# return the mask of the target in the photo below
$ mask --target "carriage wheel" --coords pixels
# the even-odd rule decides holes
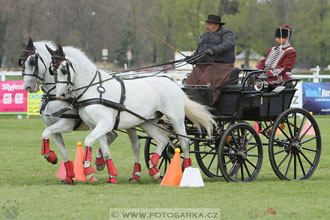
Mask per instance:
[[[316,169],[320,159],[321,149],[321,136],[319,128],[315,120],[310,113],[303,109],[297,108],[285,110],[281,115],[280,114],[273,125],[272,131],[270,135],[269,144],[269,156],[271,165],[276,175],[282,180],[297,180],[308,179],[313,174]]]
[[[194,145],[195,155],[198,164],[201,169],[204,173],[206,175],[209,177],[222,177],[220,169],[218,163],[218,145],[220,137],[215,140],[211,140],[213,141],[211,143],[207,143],[199,141],[196,141]]]
[[[242,182],[246,182],[254,180],[258,175],[262,165],[263,153],[261,140],[258,134],[250,124],[244,123],[239,123],[229,127],[222,136],[219,145],[218,157],[219,159],[219,164],[223,177],[228,181]]]
[[[212,178],[215,177],[222,177],[222,174],[219,166],[218,159],[218,149],[221,136],[222,133],[230,126],[235,123],[238,123],[235,121],[221,121],[218,125],[219,130],[215,136],[215,138],[207,142],[196,141],[194,145],[194,151],[197,162],[199,166],[205,175]]]
[[[174,148],[169,144],[167,144],[159,158],[159,163],[157,168],[160,170],[161,178],[164,176],[169,165],[174,154]],[[149,163],[150,159],[157,147],[157,146],[155,142],[152,138],[147,138],[145,143],[144,154],[146,165],[149,170]],[[178,139],[171,138],[171,140],[174,146],[180,148]],[[183,158],[182,155],[181,158]]]

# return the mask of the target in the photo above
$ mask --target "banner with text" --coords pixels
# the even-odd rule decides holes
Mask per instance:
[[[27,93],[23,88],[24,81],[0,81],[0,114],[26,114],[27,110]]]
[[[41,90],[36,93],[27,93],[23,88],[24,83],[23,79],[18,81],[0,81],[0,114],[22,114],[35,115],[39,115],[39,108],[41,97],[43,93]]]
[[[330,114],[330,83],[303,83],[303,108],[313,113],[314,114]]]

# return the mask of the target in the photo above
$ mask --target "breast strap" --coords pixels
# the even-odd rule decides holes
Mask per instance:
[[[120,113],[126,109],[124,105],[124,102],[126,98],[126,91],[125,86],[123,80],[119,77],[115,75],[112,77],[114,78],[120,83],[121,87],[121,94],[119,103],[114,102],[109,100],[107,100],[102,97],[104,92],[105,92],[105,88],[102,86],[102,82],[101,75],[99,71],[97,71],[97,74],[99,78],[99,85],[97,89],[99,93],[99,98],[86,99],[86,100],[81,101],[73,103],[73,107],[78,108],[85,107],[90,105],[99,104],[118,110],[113,130],[117,130],[120,120]]]

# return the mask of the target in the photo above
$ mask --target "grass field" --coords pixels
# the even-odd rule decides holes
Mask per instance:
[[[56,177],[59,165],[48,164],[40,154],[41,142],[41,135],[44,125],[41,119],[37,117],[18,119],[14,116],[0,116],[0,205],[5,206],[12,203],[18,208],[18,216],[14,219],[109,219],[110,208],[170,208],[194,208],[197,212],[199,208],[219,208],[221,212],[221,219],[329,219],[330,192],[329,188],[330,176],[330,160],[329,155],[330,133],[328,129],[330,117],[324,116],[315,116],[322,132],[322,153],[320,163],[315,173],[309,180],[301,181],[281,181],[275,176],[270,165],[266,148],[264,148],[264,155],[263,166],[259,175],[255,181],[247,183],[228,183],[223,179],[212,179],[203,175],[205,187],[199,188],[184,188],[160,186],[158,182],[152,182],[144,163],[143,150],[141,148],[142,178],[142,184],[128,183],[133,167],[133,155],[126,134],[120,134],[118,138],[110,148],[114,162],[119,173],[118,179],[119,185],[106,184],[107,174],[105,170],[96,174],[99,181],[91,183],[78,182],[73,186],[62,185]],[[64,138],[70,158],[74,160],[77,141],[83,141],[87,132],[76,132],[71,134],[65,134]],[[263,214],[269,208],[275,209],[276,214]],[[51,148],[60,156],[55,145],[51,139]],[[6,219],[4,208],[0,212],[0,219]],[[198,167],[196,160],[192,154],[193,166]]]

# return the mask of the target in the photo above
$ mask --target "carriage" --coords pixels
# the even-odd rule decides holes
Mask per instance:
[[[244,70],[234,69],[228,82],[221,89],[221,94],[218,100],[212,105],[212,89],[207,87],[182,88],[185,92],[194,100],[209,107],[217,122],[218,127],[213,133],[213,137],[208,137],[205,131],[201,133],[187,118],[185,122],[187,133],[190,137],[190,153],[194,153],[198,164],[202,171],[209,177],[223,177],[226,181],[243,182],[253,181],[259,174],[262,164],[264,147],[268,147],[268,153],[271,166],[278,178],[282,180],[297,180],[308,179],[314,172],[320,160],[321,148],[321,133],[315,120],[309,112],[301,108],[290,108],[291,103],[294,96],[299,79],[291,79],[284,82],[276,88],[268,88],[266,80],[257,77],[264,74],[264,70]],[[174,147],[180,147],[177,135],[170,135],[171,143],[167,145],[162,154],[158,167],[164,175],[174,153]],[[149,168],[149,160],[156,146],[153,139],[147,136],[140,136],[141,140],[146,138],[144,151],[146,164]],[[166,120],[161,120],[161,124],[168,129],[172,129],[170,124]],[[237,84],[239,72],[243,76]]]
[[[139,181],[140,166],[139,159],[139,142],[134,127],[139,126],[147,133],[151,133],[153,137],[139,135],[140,139],[145,139],[145,161],[149,170],[149,175],[159,177],[159,170],[164,174],[173,156],[175,147],[181,148],[185,155],[184,161],[190,160],[189,153],[194,153],[201,169],[208,177],[224,177],[227,181],[246,182],[254,180],[260,171],[263,158],[263,146],[268,146],[268,152],[271,165],[276,175],[283,180],[308,179],[314,172],[320,160],[321,148],[321,135],[317,123],[311,114],[302,108],[289,108],[295,93],[298,79],[290,79],[275,88],[268,88],[263,69],[253,71],[234,69],[227,83],[222,86],[220,98],[213,105],[212,98],[212,89],[207,87],[182,88],[190,100],[176,84],[162,77],[153,77],[141,80],[126,81],[125,86],[120,77],[98,70],[82,51],[76,48],[66,47],[66,56],[61,46],[55,51],[48,47],[46,52],[45,42],[34,43],[30,39],[19,61],[23,67],[24,87],[29,92],[37,92],[42,81],[49,113],[43,110],[42,115],[47,126],[43,133],[42,153],[48,162],[56,163],[56,155],[49,147],[49,137],[53,134],[63,159],[67,160],[65,164],[67,172],[66,182],[71,184],[74,176],[72,162],[68,158],[61,135],[62,132],[73,132],[77,119],[52,117],[58,113],[68,112],[77,116],[79,108],[79,115],[90,128],[94,128],[85,140],[86,149],[89,153],[89,166],[91,161],[91,146],[98,138],[102,155],[98,149],[95,156],[100,159],[106,156],[110,183],[115,183],[114,179],[117,173],[111,159],[108,146],[117,136],[109,135],[109,130],[126,129],[131,140],[135,161],[132,178]],[[208,129],[201,130],[193,123],[194,117],[190,117],[184,112],[191,108],[195,110],[188,110],[196,116],[202,111],[208,123],[200,124]],[[56,97],[64,98],[74,92],[74,97],[70,101],[54,99],[56,87]],[[158,112],[157,94],[162,101],[162,111]],[[57,71],[54,78],[49,63],[52,58],[52,65]],[[164,130],[169,134],[170,143],[166,134],[157,130],[155,126]],[[217,125],[211,134],[213,120],[212,113]],[[157,154],[157,163],[153,163],[152,156]],[[100,166],[103,170],[105,164],[104,160]],[[48,104],[53,100],[58,100],[52,105]],[[162,113],[166,118],[158,119],[162,116],[158,113]],[[131,96],[125,95],[125,91],[130,92]],[[120,128],[119,121],[125,121]],[[150,170],[158,171],[151,175]],[[209,106],[210,110],[205,110],[205,106]],[[99,121],[93,125],[93,120]],[[148,95],[153,94],[153,99]]]

